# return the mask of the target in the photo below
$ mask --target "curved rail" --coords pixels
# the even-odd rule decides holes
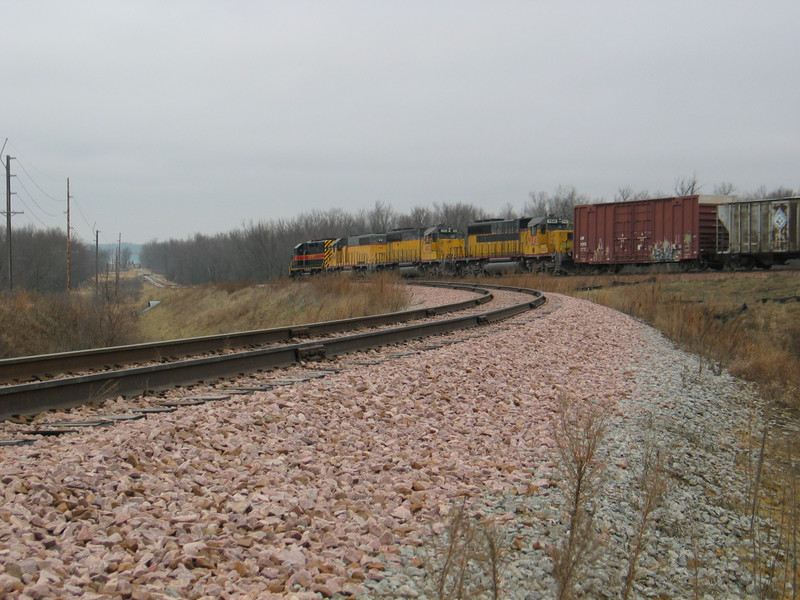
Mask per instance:
[[[483,313],[316,341],[180,361],[171,363],[131,368],[76,377],[71,377],[4,387],[0,389],[0,418],[4,419],[18,415],[35,414],[46,410],[61,409],[118,396],[132,396],[161,390],[286,366],[301,362],[319,360],[332,356],[410,340],[490,323],[511,317],[544,304],[546,299],[539,291],[517,288],[503,288],[532,294],[536,298],[527,302]]]
[[[293,339],[323,335],[364,328],[380,326],[463,310],[488,302],[492,299],[490,292],[470,284],[460,283],[448,287],[480,293],[477,298],[435,307],[339,320],[267,329],[179,339],[160,342],[129,345],[5,359],[0,359],[0,384],[48,378],[61,373],[72,373],[78,371],[92,371],[148,362],[157,362],[208,353],[287,342]],[[432,282],[420,282],[419,285],[436,285]]]

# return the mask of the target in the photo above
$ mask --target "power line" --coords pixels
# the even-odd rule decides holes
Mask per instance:
[[[85,239],[76,229],[75,227],[71,227],[71,231],[75,233],[74,234],[75,238],[84,244],[88,246],[90,242]]]
[[[20,152],[16,152],[17,156],[14,157],[21,170],[39,192],[48,199],[59,204],[63,203],[63,198],[49,193],[43,188],[33,176],[30,171],[34,170],[43,177],[49,180],[50,176],[35,165],[26,158],[20,159]],[[59,217],[59,215],[46,211],[27,187],[20,181],[20,177],[16,177],[20,187],[24,191],[28,200],[42,213],[50,217]],[[76,204],[79,212],[86,225],[93,231],[95,226],[91,224],[80,204]],[[47,228],[49,226],[32,211],[31,216],[43,226]],[[30,204],[23,202],[23,203],[30,211]],[[70,227],[71,231],[76,231],[74,227]],[[16,143],[12,143],[12,147],[16,147]],[[73,196],[71,200],[75,200]]]
[[[42,212],[48,216],[55,217],[59,216],[55,213],[50,213],[44,209],[38,204],[29,191],[17,176],[17,181],[19,186],[26,192],[27,196],[32,203]]]
[[[74,204],[78,209],[78,210],[87,226],[93,231],[94,231],[94,225],[90,224],[83,211],[81,207],[77,202],[74,196],[73,198]]]
[[[45,223],[38,217],[34,211],[31,211],[30,207],[27,204],[22,197],[18,193],[17,197],[18,199],[28,211],[24,213],[31,216],[40,223],[43,227],[55,229],[55,227]]]
[[[25,152],[19,150],[19,146],[15,142],[11,142],[12,147],[16,148],[15,155],[16,153],[15,159],[19,164],[20,160],[27,164],[28,168],[36,171],[41,176],[47,179],[54,186],[60,186],[60,182],[58,178],[54,178],[48,173],[41,169],[26,157],[30,156]],[[48,196],[52,200],[56,202],[60,202],[63,200],[57,195],[52,195],[42,190],[44,194]],[[34,179],[25,168],[24,165],[20,166],[29,178]]]
[[[37,189],[50,199],[59,203],[61,203],[63,199],[57,198],[51,195],[42,188],[24,167],[23,163],[18,159],[17,160],[18,164],[22,170],[28,177]]]

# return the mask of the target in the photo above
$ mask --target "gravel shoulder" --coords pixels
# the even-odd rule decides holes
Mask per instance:
[[[635,516],[632,504],[642,448],[652,444],[669,451],[672,483],[641,564],[637,592],[642,597],[687,598],[697,591],[715,598],[751,598],[752,584],[737,558],[746,528],[737,513],[745,486],[734,466],[741,451],[738,437],[752,415],[753,397],[738,381],[699,370],[697,359],[674,348],[654,331],[617,312],[579,300],[551,295],[548,308],[504,322],[479,338],[473,330],[462,341],[375,365],[357,365],[347,356],[314,368],[341,369],[336,375],[130,423],[37,442],[29,447],[0,448],[0,594],[5,597],[262,598],[431,597],[429,569],[449,511],[461,504],[495,518],[510,546],[504,582],[507,597],[528,600],[552,596],[550,548],[565,534],[552,421],[558,399],[566,395],[573,403],[603,402],[611,426],[604,450],[605,484],[598,501],[597,520],[603,539],[598,566],[581,584],[586,597],[615,597]]]

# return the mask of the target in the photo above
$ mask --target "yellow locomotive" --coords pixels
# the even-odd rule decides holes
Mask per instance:
[[[466,235],[459,229],[442,225],[424,228],[395,229],[386,233],[372,233],[335,239],[312,240],[297,245],[289,272],[294,275],[328,271],[344,271],[367,272],[385,269],[396,270],[407,276],[421,275],[498,273],[509,271],[559,271],[572,258],[572,225],[568,219],[549,217],[506,219],[488,219],[468,224]]]
[[[545,217],[506,219],[489,219],[477,221],[468,225],[466,244],[466,257],[463,270],[474,273],[496,273],[514,270],[523,271],[557,271],[572,256],[572,225],[568,219],[549,216]]]
[[[455,228],[440,225],[426,228],[398,229],[387,233],[387,266],[399,270],[402,274],[407,276],[428,274],[435,275],[453,271],[456,260],[464,256],[464,236],[463,232]]]
[[[457,258],[464,257],[464,233],[456,229],[442,226],[435,227],[399,229],[386,233],[344,237],[334,241],[332,245],[333,255],[326,265],[326,270],[349,270],[362,272],[383,269],[397,269],[406,274],[440,273],[444,271],[446,261],[451,263]]]
[[[328,265],[328,270],[343,270],[372,271],[378,269],[385,263],[387,246],[386,241],[386,234],[364,234],[336,239],[333,245],[333,255]]]

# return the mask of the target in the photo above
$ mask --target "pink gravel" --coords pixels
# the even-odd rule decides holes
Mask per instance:
[[[407,289],[410,296],[408,306],[406,310],[411,310],[438,306],[444,304],[456,303],[478,297],[480,295],[474,292],[462,290],[444,288],[440,288],[418,285],[409,285]]]
[[[33,446],[0,448],[0,598],[89,598],[115,594],[135,598],[328,597],[336,593],[360,595],[366,578],[381,579],[386,562],[399,561],[399,546],[423,544],[428,526],[441,521],[455,501],[489,491],[533,493],[549,484],[536,473],[552,462],[551,419],[554,401],[563,393],[576,401],[602,398],[611,411],[632,384],[626,366],[634,356],[640,325],[621,314],[583,301],[551,295],[562,306],[536,318],[526,314],[507,323],[513,325],[490,335],[377,365],[357,367],[317,380],[105,428],[38,441]]]

